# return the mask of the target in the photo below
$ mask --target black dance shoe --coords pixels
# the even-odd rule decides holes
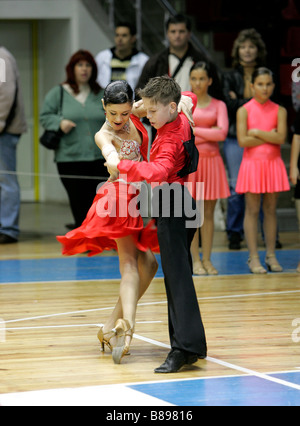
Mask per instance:
[[[167,358],[163,364],[159,367],[154,370],[155,373],[174,373],[178,371],[185,365],[191,365],[197,362],[199,357],[195,354],[184,351],[177,349],[172,349],[168,355]]]
[[[241,241],[242,239],[239,233],[233,231],[229,239],[229,246],[228,246],[230,250],[240,250],[241,248]]]
[[[8,244],[17,243],[18,241],[18,240],[9,236],[5,234],[0,234],[0,244]]]

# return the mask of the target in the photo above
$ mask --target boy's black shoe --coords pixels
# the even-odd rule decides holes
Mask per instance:
[[[174,373],[181,369],[184,365],[190,365],[196,363],[198,360],[198,355],[187,352],[177,349],[172,349],[168,355],[168,356],[164,363],[159,367],[155,369],[155,373]]]
[[[0,244],[6,244],[17,243],[18,241],[18,240],[9,236],[4,234],[0,234]]]

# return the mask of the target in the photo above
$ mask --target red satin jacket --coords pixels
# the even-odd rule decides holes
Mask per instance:
[[[191,129],[188,120],[184,114],[180,113],[176,119],[172,122],[167,124],[158,130],[150,152],[150,160],[148,163],[144,162],[137,163],[129,160],[123,160],[119,163],[118,168],[121,174],[127,174],[127,182],[134,182],[146,180],[148,183],[155,184],[169,183],[170,184],[175,182],[183,185],[187,180],[187,176],[179,178],[178,173],[184,166],[188,160],[186,151],[182,142],[189,140],[191,136]],[[197,103],[197,99],[196,95],[190,92],[184,92],[183,94],[191,97],[193,101],[193,111],[196,107]]]

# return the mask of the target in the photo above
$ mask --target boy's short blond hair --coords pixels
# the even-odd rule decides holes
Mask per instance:
[[[161,76],[157,77],[151,78],[147,84],[143,89],[139,89],[137,93],[142,98],[151,98],[154,103],[160,103],[164,105],[174,102],[178,105],[180,101],[181,97],[181,89],[178,83],[174,79],[167,76]]]

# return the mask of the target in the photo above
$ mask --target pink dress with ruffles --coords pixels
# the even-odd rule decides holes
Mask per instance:
[[[199,154],[199,161],[197,171],[191,174],[188,179],[192,195],[195,199],[214,200],[230,197],[230,193],[224,164],[219,149],[219,142],[226,138],[228,131],[228,115],[225,103],[212,97],[210,104],[204,108],[196,108],[193,115],[195,125],[194,129],[195,141]],[[199,183],[204,183],[203,191],[199,187]]]
[[[281,156],[281,150],[280,145],[269,143],[265,143],[256,147],[248,147],[244,148],[243,157],[238,176],[236,188],[236,193],[272,193],[276,192],[289,191],[290,187],[286,169]],[[269,100],[262,105],[253,98],[249,102],[244,105],[248,113],[248,129],[259,129],[263,131],[269,132],[278,127],[278,115],[279,105]]]

